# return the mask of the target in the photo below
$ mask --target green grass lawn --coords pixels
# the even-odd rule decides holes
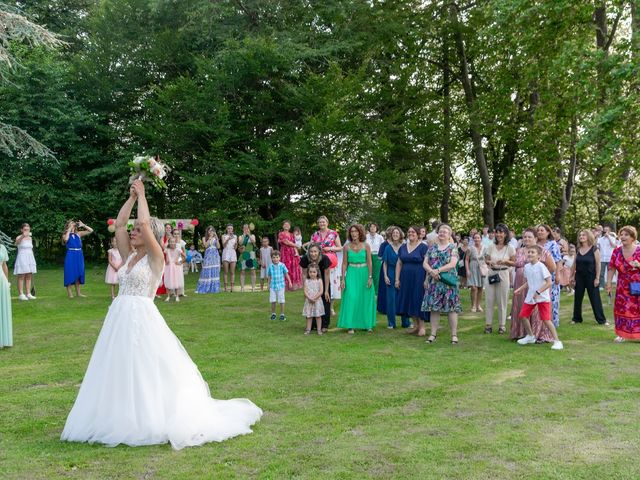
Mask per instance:
[[[386,320],[380,315],[375,333],[350,336],[338,329],[324,336],[303,336],[302,293],[288,294],[288,321],[271,321],[266,293],[194,295],[195,275],[187,276],[188,296],[181,304],[158,302],[158,307],[201,371],[215,398],[248,397],[266,412],[251,435],[176,452],[167,445],[147,447],[107,447],[58,441],[67,415],[73,403],[110,301],[102,267],[87,271],[86,299],[67,299],[62,284],[62,270],[48,270],[37,274],[38,301],[14,302],[14,348],[0,350],[0,478],[15,479],[92,478],[98,479],[303,478],[343,479],[386,478],[429,479],[504,479],[527,478],[552,479],[639,478],[640,344],[613,344],[613,329],[596,325],[585,300],[585,325],[570,325],[572,298],[563,297],[560,335],[566,350],[552,352],[549,345],[517,346],[504,336],[483,334],[482,316],[468,313],[468,295],[465,291],[459,346],[451,347],[446,326],[435,344],[386,328]],[[607,317],[612,320],[611,307],[607,306]]]

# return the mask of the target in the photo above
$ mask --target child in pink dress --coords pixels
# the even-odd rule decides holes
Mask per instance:
[[[119,283],[118,278],[118,271],[123,264],[121,256],[117,247],[116,237],[111,238],[111,247],[108,251],[108,267],[105,276],[105,282],[111,286],[111,295],[112,301],[115,297],[116,287]]]
[[[167,290],[166,302],[170,301],[172,295],[174,295],[176,303],[177,302],[181,301],[178,294],[180,290],[184,288],[184,279],[183,264],[186,259],[183,249],[176,246],[176,240],[173,236],[169,238],[165,254],[164,284]]]

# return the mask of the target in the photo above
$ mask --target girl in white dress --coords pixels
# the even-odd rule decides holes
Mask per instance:
[[[318,335],[323,335],[322,328],[322,317],[325,313],[322,297],[324,292],[323,284],[320,278],[320,270],[318,264],[312,263],[307,266],[307,278],[305,279],[304,288],[305,302],[303,308],[303,315],[307,320],[304,334],[309,335],[311,331],[314,319],[315,321]]]
[[[169,443],[176,449],[224,440],[238,435],[251,433],[251,426],[260,419],[263,411],[247,399],[216,400],[211,398],[209,390],[200,373],[182,345],[169,328],[153,302],[156,289],[160,282],[164,266],[164,257],[160,242],[163,232],[162,222],[150,217],[142,181],[136,180],[131,187],[130,196],[121,209],[116,222],[116,235],[121,256],[127,259],[124,266],[119,270],[120,292],[111,305],[96,344],[78,395],[62,433],[61,440],[107,444],[111,446],[125,444],[133,446]],[[138,201],[138,218],[129,238],[126,226],[133,204]]]
[[[23,223],[21,229],[21,234],[16,238],[15,243],[18,247],[18,251],[14,267],[14,273],[18,278],[18,286],[19,300],[34,300],[37,298],[31,294],[31,289],[32,275],[37,272],[36,262],[33,252],[33,243],[29,223]]]
[[[222,236],[222,245],[223,249],[221,258],[223,266],[223,273],[224,291],[227,292],[227,284],[229,287],[229,292],[233,291],[235,280],[235,271],[237,260],[237,256],[236,251],[238,243],[237,237],[234,233],[234,225],[228,224],[226,228],[226,232]]]

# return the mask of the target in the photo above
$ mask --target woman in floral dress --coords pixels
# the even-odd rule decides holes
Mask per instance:
[[[614,307],[615,328],[616,336],[614,341],[618,343],[628,340],[640,340],[640,295],[631,293],[632,284],[640,283],[640,246],[637,242],[637,232],[635,228],[630,226],[626,226],[619,230],[619,238],[622,244],[614,250],[608,267],[606,289],[609,295],[612,290],[612,281],[615,271],[619,272],[618,276]]]
[[[554,239],[552,231],[549,225],[541,224],[536,227],[537,237],[537,243],[549,253],[556,265],[556,268],[552,274],[551,301],[552,305],[552,322],[556,328],[559,325],[560,299],[561,287],[556,278],[556,272],[561,265],[562,260],[562,256],[559,245]]]
[[[458,344],[457,327],[458,320],[457,315],[461,310],[459,294],[457,283],[453,286],[444,283],[440,275],[446,272],[453,272],[457,278],[457,268],[458,256],[457,247],[451,240],[452,230],[448,224],[441,224],[438,228],[438,238],[437,242],[429,246],[424,261],[424,267],[428,276],[425,282],[425,293],[422,305],[422,311],[430,312],[431,328],[431,333],[426,342],[431,344],[436,340],[439,323],[440,313],[447,313],[451,332],[451,344]]]

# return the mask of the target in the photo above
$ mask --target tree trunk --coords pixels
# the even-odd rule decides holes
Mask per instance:
[[[474,156],[481,180],[483,196],[483,219],[485,224],[492,228],[494,225],[494,207],[491,180],[485,154],[482,144],[482,140],[480,118],[474,90],[473,81],[469,73],[469,65],[464,41],[458,13],[458,5],[453,1],[449,6],[449,14],[450,20],[454,28],[455,39],[459,62],[460,62],[460,78],[465,94],[465,101],[467,108],[470,121],[469,129],[474,151]]]
[[[449,36],[446,26],[444,26],[442,34],[442,68],[443,88],[442,92],[443,98],[443,129],[442,148],[443,170],[443,191],[440,209],[440,220],[445,223],[449,223],[449,213],[451,193],[451,152],[452,148],[451,141],[451,109],[450,86],[451,76],[449,60],[450,53]]]
[[[564,186],[559,204],[555,211],[554,218],[556,225],[564,229],[564,223],[565,217],[571,202],[575,182],[575,178],[577,167],[577,145],[578,129],[576,116],[574,115],[572,120],[571,129],[571,153],[565,186]]]

